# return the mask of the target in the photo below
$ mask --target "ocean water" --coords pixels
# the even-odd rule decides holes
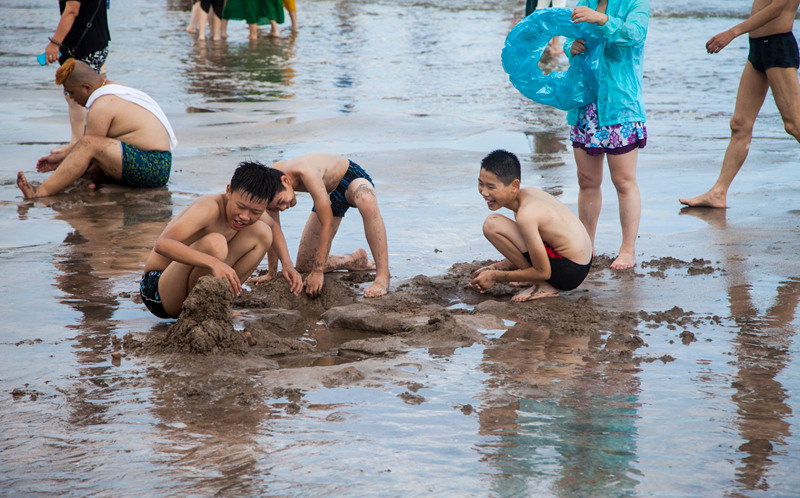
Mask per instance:
[[[640,262],[664,257],[709,259],[716,272],[702,277],[671,271],[662,280],[637,267],[640,278],[618,279],[610,274],[588,290],[593,301],[616,311],[663,311],[675,306],[719,321],[694,331],[699,341],[685,346],[668,324],[642,330],[649,359],[669,354],[676,360],[613,365],[583,359],[597,338],[566,338],[547,344],[520,336],[516,351],[479,345],[452,350],[420,349],[398,358],[384,382],[372,387],[318,387],[305,391],[300,404],[287,392],[263,397],[263,387],[295,373],[249,371],[218,359],[172,367],[131,357],[116,362],[109,354],[124,334],[162,330],[165,325],[133,301],[144,258],[166,222],[199,195],[223,189],[236,162],[249,157],[268,162],[318,150],[346,155],[362,163],[375,179],[389,235],[394,282],[420,274],[442,274],[452,263],[497,257],[479,232],[486,211],[474,185],[480,158],[495,147],[515,151],[524,163],[523,181],[545,188],[575,210],[578,188],[563,113],[526,100],[511,87],[499,61],[505,35],[523,15],[524,2],[349,1],[298,1],[300,31],[292,35],[284,24],[280,40],[247,41],[244,23],[230,23],[228,41],[199,43],[184,31],[190,2],[165,0],[111,1],[109,78],[145,90],[163,106],[180,140],[169,188],[134,195],[111,187],[89,198],[72,193],[53,200],[25,202],[13,182],[19,169],[38,182],[34,161],[69,138],[66,105],[52,82],[53,70],[35,63],[58,20],[56,2],[41,0],[0,1],[0,107],[3,117],[0,150],[0,495],[205,495],[684,496],[795,496],[800,487],[799,382],[796,308],[800,297],[797,193],[799,145],[786,134],[770,95],[759,117],[749,158],[730,193],[730,209],[711,213],[681,210],[676,198],[703,192],[715,179],[729,136],[728,125],[748,44],[742,37],[715,56],[704,53],[705,40],[748,16],[750,1],[654,2],[646,48],[645,95],[649,141],[638,162],[644,209],[636,255]],[[614,192],[606,180],[597,252],[613,254],[620,240]],[[334,251],[353,250],[363,239],[357,216],[347,217],[334,243]],[[307,213],[298,208],[284,217],[285,226],[299,228]],[[193,392],[189,380],[206,379],[207,391]],[[408,403],[409,389],[425,402]]]

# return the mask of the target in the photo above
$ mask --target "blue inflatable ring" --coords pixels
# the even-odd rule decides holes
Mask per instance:
[[[502,54],[502,64],[514,87],[525,96],[539,103],[566,110],[583,106],[596,101],[598,90],[598,72],[600,53],[603,47],[602,38],[596,25],[588,23],[572,23],[571,18],[571,9],[563,8],[548,8],[535,11],[526,17],[511,30],[506,39]],[[538,64],[543,53],[549,42],[554,36],[563,36],[574,39],[583,39],[586,43],[586,51],[574,57],[567,71],[553,71],[547,75],[543,74]]]

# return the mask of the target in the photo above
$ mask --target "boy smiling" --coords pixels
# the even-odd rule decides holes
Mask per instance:
[[[260,220],[275,192],[276,186],[264,165],[256,162],[241,162],[224,193],[204,195],[198,198],[171,221],[160,235],[146,261],[139,294],[149,311],[161,318],[176,318],[180,313],[184,301],[201,276],[210,274],[226,281],[233,298],[241,293],[241,282],[251,275],[269,249],[273,249],[281,260],[284,276],[289,283],[291,291],[296,295],[302,290],[302,279],[292,263],[284,238],[278,225],[267,220]]]
[[[479,178],[479,191],[491,211],[507,208],[514,212],[514,220],[499,214],[490,214],[483,225],[484,235],[506,259],[477,270],[472,274],[471,287],[483,294],[498,282],[522,283],[531,285],[515,295],[511,300],[519,302],[548,297],[558,296],[560,290],[571,290],[579,286],[588,275],[592,259],[592,242],[582,223],[566,206],[551,195],[536,188],[520,188],[521,171],[520,164],[515,154],[502,150],[494,150],[482,160]]]

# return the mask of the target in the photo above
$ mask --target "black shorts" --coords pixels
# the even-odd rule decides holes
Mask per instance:
[[[147,309],[154,315],[160,318],[169,319],[174,319],[179,317],[171,315],[164,309],[158,290],[158,283],[163,271],[154,270],[145,273],[142,278],[140,288],[140,295]]]
[[[798,68],[800,65],[800,55],[795,37],[792,32],[770,35],[765,37],[753,38],[749,38],[750,48],[748,59],[755,69],[760,72],[764,72],[770,68]]]
[[[200,0],[201,8],[207,15],[213,7],[214,14],[221,19],[223,12],[224,8],[225,0]]]
[[[572,290],[578,287],[587,277],[590,270],[593,258],[586,264],[582,265],[562,256],[545,243],[545,248],[547,251],[551,269],[551,275],[547,282],[557,289],[565,291]],[[531,264],[529,252],[522,253]]]

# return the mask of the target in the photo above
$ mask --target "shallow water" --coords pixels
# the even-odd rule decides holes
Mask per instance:
[[[638,161],[643,213],[637,257],[642,262],[665,256],[708,259],[718,271],[697,277],[671,270],[661,279],[640,266],[634,279],[608,273],[584,286],[591,300],[618,311],[662,311],[676,306],[720,321],[692,330],[699,340],[686,346],[668,324],[642,330],[649,359],[669,354],[676,360],[611,365],[595,358],[600,336],[544,341],[519,328],[486,331],[487,337],[513,338],[514,348],[488,344],[456,349],[422,349],[390,359],[353,363],[383,380],[366,387],[329,386],[313,382],[328,360],[319,357],[315,366],[242,365],[225,359],[202,359],[182,365],[128,356],[117,362],[109,354],[124,333],[162,330],[166,325],[133,301],[144,257],[168,219],[200,194],[223,189],[236,162],[249,157],[267,162],[317,150],[347,155],[365,166],[375,180],[389,235],[394,282],[420,274],[441,274],[454,262],[497,257],[479,233],[486,211],[475,189],[476,167],[484,153],[499,146],[516,152],[524,162],[523,181],[543,187],[576,209],[577,183],[563,113],[525,100],[511,87],[498,62],[504,36],[523,13],[522,2],[300,1],[300,33],[250,43],[243,23],[230,23],[228,42],[198,44],[185,32],[187,1],[112,2],[109,77],[149,92],[166,110],[180,141],[169,189],[132,193],[110,187],[91,197],[78,191],[47,202],[23,202],[13,181],[19,168],[39,182],[34,160],[69,137],[65,103],[52,83],[52,68],[40,68],[34,60],[58,20],[54,1],[19,0],[0,2],[0,107],[5,117],[0,144],[0,310],[0,494],[246,495],[698,495],[793,496],[799,486],[797,303],[800,295],[796,206],[798,146],[785,132],[770,96],[759,118],[749,159],[733,186],[728,211],[710,213],[681,211],[676,198],[700,192],[717,177],[747,42],[740,38],[715,57],[704,53],[705,40],[748,15],[748,1],[654,2],[646,54],[645,77],[649,140]],[[613,189],[605,184],[605,204],[598,231],[598,252],[613,253],[620,238]],[[349,214],[334,242],[334,251],[351,251],[364,243],[357,214]],[[283,218],[297,233],[307,215],[308,198]],[[277,388],[289,378],[306,387],[300,393]],[[297,234],[288,230],[290,251],[296,250]]]

